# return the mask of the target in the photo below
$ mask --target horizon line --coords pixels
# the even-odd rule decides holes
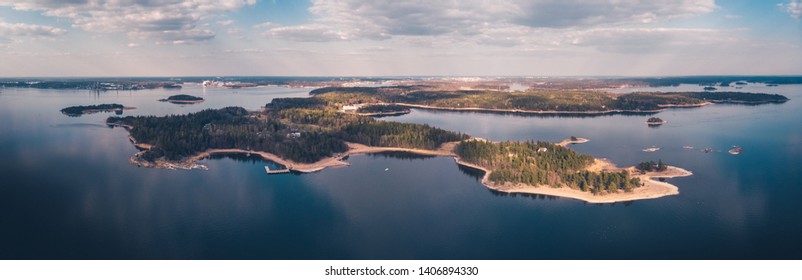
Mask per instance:
[[[551,78],[665,78],[688,77],[802,77],[802,74],[778,74],[774,75],[760,74],[705,74],[701,75],[307,75],[309,76],[301,75],[185,75],[163,76],[0,76],[0,79],[70,79],[93,78],[113,79],[118,78],[162,78],[166,79],[177,78],[198,78],[217,77],[221,78],[232,77],[255,78],[267,78],[271,77],[282,78],[429,78],[433,77],[454,78]]]

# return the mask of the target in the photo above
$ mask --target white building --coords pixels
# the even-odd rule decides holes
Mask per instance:
[[[354,105],[344,105],[342,109],[344,113],[345,112],[355,112],[360,107],[362,107],[358,104]]]

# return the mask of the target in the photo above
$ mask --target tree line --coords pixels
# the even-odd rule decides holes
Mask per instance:
[[[330,104],[379,103],[403,103],[452,108],[473,108],[540,111],[581,112],[618,110],[627,111],[652,111],[661,109],[666,105],[677,105],[700,104],[705,101],[722,102],[747,102],[754,103],[783,102],[788,99],[780,95],[756,93],[722,92],[696,92],[674,93],[640,92],[625,94],[613,94],[594,91],[568,90],[532,90],[521,92],[507,92],[487,90],[440,90],[422,86],[413,86],[397,87],[335,87],[319,89],[312,91],[313,96],[324,100]]]

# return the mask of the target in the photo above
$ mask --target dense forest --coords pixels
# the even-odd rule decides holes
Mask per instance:
[[[227,107],[219,110],[209,109],[185,115],[173,115],[161,117],[148,116],[130,117],[110,117],[106,122],[130,125],[130,135],[141,143],[152,144],[153,148],[145,152],[142,157],[147,160],[153,160],[163,157],[169,160],[178,160],[209,149],[217,148],[221,149],[232,148],[270,152],[289,159],[301,162],[312,162],[336,152],[341,152],[347,149],[345,143],[329,134],[317,132],[304,133],[302,137],[293,138],[286,135],[292,132],[288,126],[274,119],[256,118],[244,109],[239,107]]]
[[[139,142],[153,145],[153,148],[143,153],[142,158],[150,161],[161,158],[172,160],[178,160],[209,149],[224,149],[231,148],[269,152],[297,162],[314,162],[328,156],[347,151],[346,141],[376,146],[395,146],[413,148],[435,149],[445,142],[467,139],[467,135],[447,131],[425,125],[385,122],[368,117],[342,113],[329,109],[305,109],[290,104],[306,104],[303,106],[316,106],[314,102],[301,102],[296,99],[285,100],[276,98],[267,108],[289,108],[278,110],[266,110],[262,112],[249,112],[239,107],[229,107],[216,110],[210,109],[185,115],[124,117],[109,117],[107,122],[130,126],[130,135]]]
[[[271,102],[265,105],[265,109],[277,111],[287,109],[295,108],[316,109],[321,109],[325,108],[328,104],[325,100],[318,98],[274,98]]]
[[[463,140],[469,137],[464,134],[460,134],[431,127],[427,125],[403,123],[378,121],[372,121],[374,122],[354,123],[344,126],[339,132],[339,136],[346,141],[358,143],[373,146],[385,146],[411,148],[435,149],[446,142],[451,142]]]
[[[659,110],[668,105],[690,105],[701,104],[707,101],[714,102],[759,103],[783,102],[788,99],[781,95],[731,92],[640,93],[614,94],[595,91],[552,90],[536,90],[509,92],[482,90],[437,90],[423,86],[405,86],[403,87],[372,87],[368,88],[350,87],[339,88],[335,87],[313,90],[310,94],[331,104],[380,103],[400,103],[451,108],[471,108],[532,111],[585,112],[627,111],[634,112],[649,112]]]
[[[67,107],[60,110],[63,114],[70,116],[78,116],[89,113],[110,111],[121,110],[125,107],[120,104],[101,104],[99,105],[75,106]]]
[[[636,165],[635,168],[642,173],[645,172],[659,172],[666,171],[668,167],[667,165],[662,162],[662,160],[657,160],[659,161],[655,163],[654,161],[642,162]]]
[[[392,104],[384,104],[380,105],[376,104],[377,105],[368,105],[360,107],[357,111],[359,113],[373,114],[376,113],[384,113],[405,112],[410,110],[406,107]]]
[[[603,192],[612,193],[623,191],[628,192],[641,185],[640,179],[631,177],[627,171],[615,172],[591,172],[584,170],[595,160],[590,156],[577,153],[567,148],[546,142],[500,142],[496,143],[478,140],[461,141],[455,151],[464,161],[490,169],[489,179],[495,183],[521,183],[533,186],[546,185],[557,187],[565,186],[598,194]]]

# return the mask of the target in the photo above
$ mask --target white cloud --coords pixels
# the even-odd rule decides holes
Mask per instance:
[[[271,26],[263,35],[269,38],[270,37],[289,39],[294,41],[309,42],[325,42],[351,39],[352,35],[351,34],[333,29],[328,26],[320,24],[306,24],[308,25],[290,26],[269,25]],[[266,26],[264,23],[260,26]]]
[[[200,22],[221,12],[235,10],[255,3],[255,0],[224,0],[220,1],[210,0],[126,0],[109,1],[94,0],[0,0],[0,6],[8,6],[18,10],[33,11],[38,11],[47,16],[69,19],[74,26],[92,32],[108,33],[119,32],[125,32],[132,36],[150,38],[162,42],[197,42],[204,41],[214,38],[215,34],[204,27]]]
[[[357,0],[313,0],[309,10],[314,17],[313,23],[291,26],[263,25],[264,35],[298,41],[330,41],[364,39],[381,40],[402,37],[472,38],[485,43],[497,45],[517,45],[523,43],[517,35],[545,29],[579,29],[637,24],[645,24],[708,13],[716,8],[713,0],[648,1],[620,0],[595,1],[591,2],[575,0],[473,0],[451,1],[397,0],[361,1]]]
[[[558,28],[585,26],[608,25],[638,23],[650,23],[672,19],[697,15],[713,11],[716,7],[713,0],[649,1],[608,0],[604,1],[556,0],[547,0],[543,1],[518,1],[518,10],[514,14],[513,21],[526,26]]]
[[[64,35],[67,31],[53,26],[18,23],[10,23],[0,20],[0,37],[9,37],[13,36],[28,37],[43,38],[54,37]]]
[[[798,19],[802,18],[802,0],[788,0],[790,1],[786,4],[779,4],[779,6],[783,7],[791,16],[797,19]]]
[[[693,28],[596,28],[567,34],[564,41],[576,46],[589,46],[605,52],[633,53],[663,50],[681,50],[688,47],[726,43],[735,41],[733,34],[737,31]]]
[[[0,48],[7,48],[9,43],[14,42],[20,42],[19,38],[23,37],[40,39],[43,38],[51,38],[63,35],[67,32],[63,29],[51,26],[20,23],[8,23],[0,19]]]

